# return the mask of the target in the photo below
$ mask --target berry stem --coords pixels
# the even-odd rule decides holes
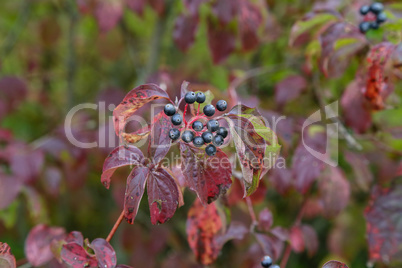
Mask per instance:
[[[107,242],[111,242],[110,241],[114,235],[122,221],[124,217],[124,210],[123,210],[120,215],[116,222],[115,223],[112,229],[106,239]]]
[[[187,124],[186,120],[186,116],[188,105],[189,104],[186,104],[185,107],[183,115],[183,120],[186,127]]]
[[[257,221],[255,213],[253,207],[251,199],[248,195],[245,199],[246,199],[246,201],[248,208],[250,216],[252,220],[252,225],[253,227],[257,225],[258,224]]]
[[[197,116],[199,116],[200,107],[200,103],[199,102],[197,112]]]

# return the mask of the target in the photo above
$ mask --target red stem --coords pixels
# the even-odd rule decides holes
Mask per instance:
[[[197,112],[197,116],[199,116],[200,107],[200,103],[199,102]]]
[[[188,106],[188,104],[186,104],[185,107],[183,115],[183,119],[185,126],[187,125],[186,118],[185,119],[186,115]]]
[[[255,225],[257,224],[257,221],[255,213],[253,207],[251,199],[248,195],[245,199],[246,199],[246,201],[248,208],[250,216],[252,220],[252,224]]]
[[[116,222],[115,223],[112,229],[106,239],[107,242],[111,242],[110,241],[114,235],[122,221],[124,217],[124,210],[123,210],[120,215]]]

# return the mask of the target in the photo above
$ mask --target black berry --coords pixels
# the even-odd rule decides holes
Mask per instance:
[[[195,147],[200,147],[204,145],[204,141],[202,137],[198,136],[197,136],[193,139],[193,143]]]
[[[178,129],[172,128],[174,129],[170,129],[169,133],[169,137],[173,140],[177,140],[180,136],[180,131]]]
[[[194,122],[193,122],[192,127],[196,132],[197,130],[197,132],[202,130],[204,126],[202,122],[200,121],[196,121]]]
[[[217,120],[213,119],[211,121],[210,119],[207,123],[207,127],[210,132],[214,132],[218,130],[219,126],[219,122]]]
[[[383,4],[379,3],[380,2],[377,2],[373,3],[370,7],[370,11],[374,13],[374,14],[378,14],[383,11],[384,7]]]
[[[205,150],[206,154],[210,156],[214,156],[215,155],[217,150],[215,146],[211,144],[209,145],[205,148]]]
[[[203,109],[203,113],[207,116],[213,116],[215,113],[215,107],[213,105],[210,104],[206,105]]]
[[[375,30],[379,28],[379,26],[378,22],[375,21],[371,21],[373,22],[370,22],[370,28]]]
[[[193,141],[194,137],[195,136],[193,131],[187,130],[183,132],[182,136],[182,140],[187,143],[188,143]]]
[[[216,133],[218,135],[223,136],[221,137],[226,138],[228,134],[228,130],[224,127],[219,127],[219,128]]]
[[[370,12],[370,7],[367,5],[363,5],[360,9],[360,13],[361,15],[365,15],[368,14],[369,10]]]
[[[168,103],[170,104],[166,104],[164,108],[164,113],[168,116],[172,116],[176,113],[176,109],[175,108],[172,104]]]
[[[177,114],[175,114],[171,117],[171,121],[173,124],[174,125],[181,125],[182,123],[182,118],[181,114],[175,113]]]
[[[207,131],[202,134],[202,139],[203,139],[205,143],[209,143],[212,142],[213,136],[214,135],[210,132]]]
[[[273,262],[272,258],[268,256],[264,256],[262,260],[261,259],[261,263],[262,267],[267,268],[269,268],[273,263]]]
[[[196,94],[193,92],[189,92],[187,93],[186,93],[184,98],[186,103],[191,104],[195,102],[196,100]]]
[[[271,268],[280,268],[280,266],[276,264],[275,264],[270,267]]]
[[[386,21],[387,19],[387,17],[385,13],[383,12],[382,12],[378,14],[376,19],[377,23],[382,23]]]
[[[219,100],[216,105],[216,107],[219,111],[223,111],[226,110],[227,106],[227,102],[224,100]]]
[[[220,146],[224,143],[224,139],[223,137],[219,135],[215,135],[213,139],[213,144],[218,147]]]
[[[200,92],[199,91],[196,95],[196,101],[199,103],[204,103],[206,99],[206,97],[204,93]]]
[[[363,22],[362,21],[359,25],[359,28],[361,33],[365,33],[370,29],[371,25],[371,23],[367,21]]]

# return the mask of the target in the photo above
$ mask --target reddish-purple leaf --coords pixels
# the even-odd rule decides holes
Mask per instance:
[[[82,233],[81,233],[77,231],[73,231],[69,233],[64,240],[68,243],[75,243],[82,246],[84,245],[84,239]]]
[[[239,28],[243,51],[249,51],[254,49],[259,45],[258,30],[259,26],[263,23],[263,18],[261,13],[261,9],[247,0],[240,0],[239,15]]]
[[[148,151],[149,156],[151,157],[154,164],[158,164],[165,156],[168,152],[171,146],[171,140],[169,136],[169,131],[173,126],[169,117],[162,111],[156,115],[154,122],[151,129]]]
[[[281,108],[289,102],[298,98],[305,89],[306,89],[307,85],[305,78],[299,75],[290,75],[276,84],[275,89],[275,100],[277,105]]]
[[[179,190],[175,180],[169,172],[161,167],[151,171],[147,184],[148,201],[150,209],[151,219],[152,224],[164,223],[171,218],[174,214],[179,204]]]
[[[123,14],[123,1],[121,0],[101,0],[103,1],[98,1],[97,4],[95,11],[95,16],[99,26],[101,32],[106,32],[114,28],[120,20]]]
[[[118,265],[117,264],[116,268],[134,268],[132,266],[124,265],[120,265],[122,264]]]
[[[380,261],[385,263],[402,262],[402,250],[400,246],[402,243],[402,201],[402,186],[401,182],[397,180],[390,188],[382,189],[375,187],[372,193],[370,202],[365,211],[365,216],[367,224],[366,229],[367,239],[369,247],[369,258],[373,261]]]
[[[62,246],[61,255],[62,260],[73,267],[74,268],[80,268],[84,267],[93,268],[98,267],[98,262],[95,256],[94,255],[90,255],[82,246],[75,243],[69,243]]]
[[[125,215],[126,220],[132,225],[137,214],[139,205],[143,195],[145,189],[145,185],[150,171],[148,167],[137,166],[139,167],[134,167],[127,179],[124,207]]]
[[[117,106],[113,112],[115,132],[118,136],[123,131],[128,120],[134,113],[144,105],[154,100],[159,99],[164,99],[169,100],[169,97],[167,93],[156,85],[152,84],[146,84],[137,87],[130,91],[125,97],[121,103]]]
[[[130,9],[142,17],[143,13],[147,0],[125,0],[126,4]]]
[[[292,160],[292,171],[295,182],[295,186],[298,191],[304,194],[306,193],[313,183],[319,176],[324,166],[322,161],[314,157],[307,149],[301,141],[297,147]],[[304,134],[304,141],[313,151],[321,153],[325,152],[326,138],[325,133],[320,132],[312,133],[308,130]]]
[[[113,268],[115,267],[117,262],[116,258],[116,254],[114,250],[110,244],[106,240],[101,238],[98,238],[92,241],[90,246],[94,251],[99,267],[106,268]]]
[[[9,206],[14,200],[20,192],[23,183],[17,180],[12,176],[5,174],[0,169],[0,210],[1,210]]]
[[[303,234],[301,229],[300,226],[295,226],[290,229],[289,240],[293,250],[294,251],[297,253],[303,252],[305,247]]]
[[[341,262],[337,261],[330,261],[326,263],[325,263],[322,268],[347,268],[349,267],[345,264]]]
[[[186,52],[191,46],[194,42],[195,41],[195,37],[198,26],[199,21],[198,16],[189,15],[185,14],[181,14],[181,15],[177,17],[175,24],[173,33],[173,37],[174,41],[178,47],[182,52]]]
[[[9,153],[11,154],[10,159],[10,167],[12,171],[14,177],[19,180],[25,182],[32,181],[37,178],[42,168],[44,160],[44,156],[42,151],[37,150],[33,150],[24,144],[14,144],[9,147]]]
[[[211,203],[227,191],[231,184],[231,180],[232,168],[229,160],[226,154],[219,149],[214,157],[209,157],[204,153],[206,151],[181,142],[180,147],[182,163],[182,172],[190,189],[196,192],[199,198],[203,204]]]
[[[163,16],[166,9],[166,1],[164,0],[148,0],[149,3],[152,8],[156,11],[159,16]]]
[[[238,0],[218,0],[220,1],[215,1],[212,7],[212,11],[216,17],[218,17],[219,21],[223,24],[228,24],[235,17],[238,12],[239,6]]]
[[[188,10],[191,15],[194,16],[198,15],[200,5],[204,2],[206,2],[209,0],[185,0],[183,1],[185,6]]]
[[[21,102],[25,100],[28,91],[27,86],[25,81],[17,77],[13,76],[5,76],[0,79],[0,99],[5,102],[3,103],[5,112],[9,112],[17,107]]]
[[[301,227],[301,231],[302,231],[305,249],[306,249],[308,254],[310,257],[314,255],[317,251],[318,250],[319,242],[318,237],[316,232],[311,226],[307,225],[302,225]]]
[[[273,216],[271,212],[268,208],[265,208],[260,212],[258,222],[258,226],[261,231],[265,231],[265,232],[269,231],[273,223]]]
[[[103,167],[103,173],[102,171],[101,181],[106,188],[109,189],[111,177],[117,168],[125,166],[136,166],[141,164],[144,158],[143,154],[138,148],[134,146],[129,145],[127,146],[120,146],[114,149],[105,160]]]
[[[220,63],[228,57],[235,49],[236,37],[234,32],[233,27],[229,27],[229,25],[223,26],[219,24],[215,21],[210,18],[208,20],[208,42],[213,61],[216,64]]]
[[[220,250],[220,246],[215,238],[222,227],[222,221],[216,208],[215,203],[209,204],[205,208],[197,198],[188,213],[186,228],[187,237],[190,247],[194,253],[198,262],[204,265],[210,265],[217,257]]]
[[[258,233],[254,234],[259,243],[262,248],[263,253],[270,256],[275,260],[277,260],[281,255],[283,250],[284,242],[276,237],[271,236],[264,234]]]
[[[12,255],[10,247],[9,248],[8,244],[0,242],[0,267],[5,268],[16,268],[16,261],[14,255]]]
[[[268,176],[269,179],[273,186],[281,195],[285,195],[290,189],[292,186],[293,178],[292,171],[286,168],[274,168],[269,171]]]
[[[234,239],[239,240],[240,240],[244,239],[245,235],[249,233],[249,229],[242,223],[240,222],[232,221],[229,227],[225,233],[216,237],[215,239],[218,244],[221,248],[227,242]]]
[[[361,34],[355,25],[343,22],[332,24],[323,34],[320,35],[321,53],[319,64],[322,72],[328,77],[332,77],[332,78],[341,76],[349,65],[350,61],[356,53],[366,46],[367,42],[365,36]]]
[[[324,176],[320,179],[319,184],[319,190],[321,203],[323,208],[323,212],[325,216],[329,217],[333,217],[340,213],[346,206],[348,204],[350,196],[350,186],[343,172],[340,168],[334,167],[329,167],[329,172],[324,174]]]
[[[345,158],[350,166],[352,167],[353,171],[354,177],[353,181],[355,182],[359,189],[367,192],[370,188],[370,186],[373,180],[374,179],[369,167],[369,161],[364,155],[356,153],[349,151],[345,151]]]
[[[53,254],[51,250],[51,242],[63,239],[65,235],[65,229],[58,227],[49,227],[45,225],[41,224],[33,228],[30,232],[26,240],[25,245],[25,254],[29,262],[34,266],[42,266],[53,258]]]
[[[372,121],[372,117],[369,108],[365,105],[365,101],[364,97],[362,93],[364,88],[364,86],[359,78],[355,78],[357,79],[353,81],[348,85],[343,94],[340,103],[343,110],[343,116],[347,125],[351,127],[354,131],[360,134],[365,132],[371,125]]]
[[[289,231],[282,227],[279,226],[272,228],[270,231],[271,234],[277,238],[282,241],[285,241],[289,239]]]

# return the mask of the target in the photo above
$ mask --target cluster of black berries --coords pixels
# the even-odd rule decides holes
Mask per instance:
[[[206,154],[210,156],[215,155],[217,150],[216,148],[222,145],[228,134],[228,130],[224,127],[220,126],[218,120],[212,119],[207,122],[205,131],[205,125],[200,121],[194,121],[191,126],[192,130],[184,130],[181,137],[184,142],[188,143],[192,142],[195,147],[202,147],[203,145],[208,144],[205,149]],[[176,108],[171,104],[167,104],[164,109],[165,114],[172,117],[171,118],[173,125],[181,125],[183,120],[182,116],[176,112]],[[205,94],[201,92],[196,93],[192,92],[187,92],[184,99],[187,104],[192,104],[196,102],[200,104],[205,102],[206,98]],[[203,108],[203,114],[209,117],[215,115],[215,108],[213,105],[209,104]],[[173,140],[177,140],[180,136],[180,129],[172,128],[169,132],[169,137]],[[216,109],[220,111],[226,110],[227,106],[227,102],[223,100],[219,100],[216,105]]]
[[[261,259],[261,263],[262,267],[267,268],[280,268],[280,266],[275,264],[273,264],[273,262],[272,258],[268,256],[264,256],[262,260]]]
[[[378,29],[380,24],[385,22],[387,20],[387,16],[386,15],[383,11],[384,7],[383,4],[379,3],[380,2],[375,2],[369,6],[365,5],[360,8],[360,14],[365,16],[370,13],[374,14],[373,15],[373,20],[368,21],[364,21],[360,23],[359,28],[362,33],[366,33],[368,30],[373,29]]]

